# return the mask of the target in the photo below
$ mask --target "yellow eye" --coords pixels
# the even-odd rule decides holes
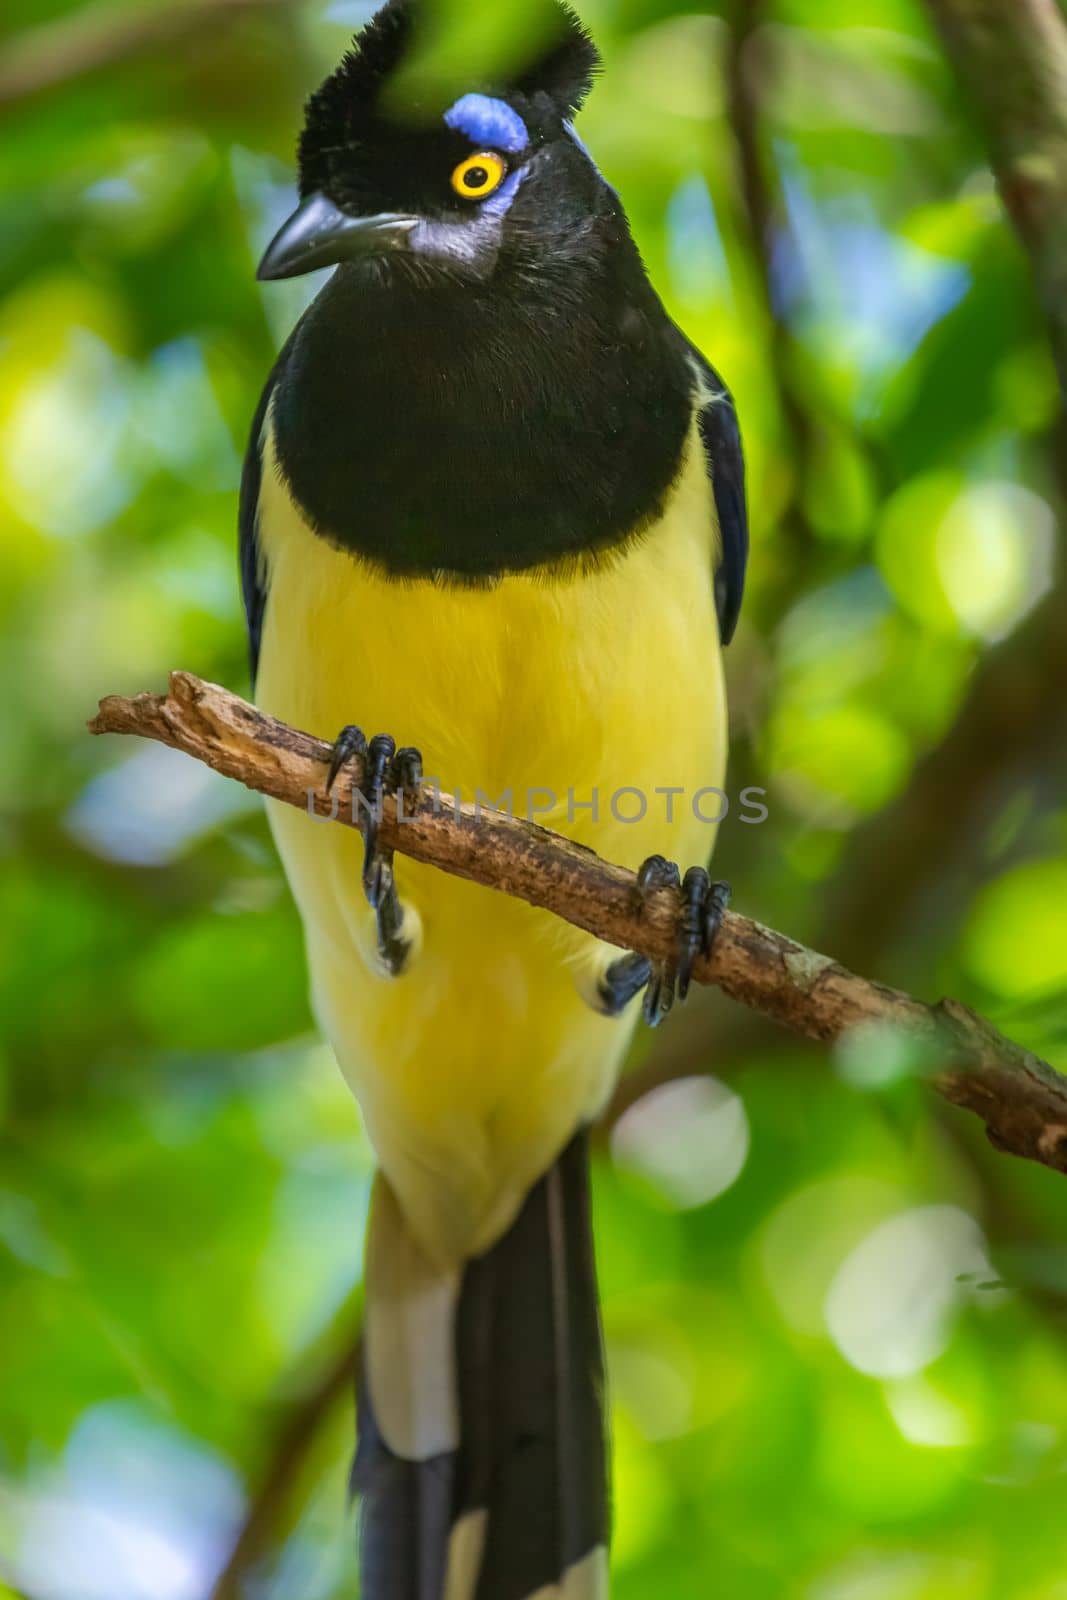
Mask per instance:
[[[507,173],[506,164],[499,156],[491,152],[481,152],[466,159],[456,166],[451,175],[451,184],[454,191],[463,198],[474,200],[484,198],[498,188]]]

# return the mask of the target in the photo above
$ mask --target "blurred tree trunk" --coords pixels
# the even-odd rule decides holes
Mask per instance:
[[[980,663],[952,730],[918,766],[913,782],[895,803],[852,836],[823,920],[820,938],[859,965],[881,965],[886,948],[936,880],[942,901],[946,886],[973,870],[977,839],[1007,794],[1062,746],[1067,725],[1067,635],[1063,623],[1067,579],[1062,556],[1056,585],[1024,626]],[[1052,469],[1060,487],[1061,515],[1067,503],[1067,21],[1055,0],[926,0],[952,64],[985,129],[991,163],[1004,203],[1029,257],[1065,404],[1051,442]]]
[[[1038,292],[1048,321],[1062,392],[1067,399],[1067,22],[1055,0],[926,0],[948,55],[985,128],[992,164],[1004,203],[1033,262]]]

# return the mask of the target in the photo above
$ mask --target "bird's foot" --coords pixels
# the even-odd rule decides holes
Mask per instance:
[[[676,996],[682,1002],[687,997],[693,965],[699,955],[709,955],[730,896],[730,887],[726,882],[712,880],[704,868],[692,867],[682,877],[676,864],[657,855],[647,858],[637,873],[636,893],[642,906],[650,892],[665,888],[677,890],[680,901],[676,950],[670,961],[655,961],[632,951],[613,961],[606,970],[598,988],[599,1007],[609,1016],[617,1016],[638,993],[644,990],[643,1015],[649,1026],[655,1026],[670,1012]]]
[[[383,797],[402,793],[410,812],[414,809],[423,775],[421,753],[414,747],[397,748],[394,738],[380,733],[368,741],[360,728],[351,724],[342,729],[333,745],[326,784],[328,796],[345,764],[359,757],[364,763],[362,787],[353,804],[360,805],[364,851],[362,885],[376,917],[378,950],[383,967],[393,976],[402,972],[411,949],[411,941],[404,936],[404,911],[397,893],[393,871],[393,851],[379,848],[378,837]]]

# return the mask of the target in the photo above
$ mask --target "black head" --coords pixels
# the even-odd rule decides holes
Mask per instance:
[[[574,13],[560,0],[536,0],[527,55],[513,68],[443,91],[414,71],[432,35],[423,0],[391,0],[360,33],[338,68],[309,99],[299,152],[301,205],[272,242],[259,269],[262,278],[287,277],[346,260],[388,258],[484,279],[491,275],[507,242],[539,255],[566,252],[587,228],[590,216],[610,202],[611,194],[570,126],[600,64],[596,48]]]

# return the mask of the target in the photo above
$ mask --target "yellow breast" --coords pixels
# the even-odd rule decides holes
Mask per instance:
[[[265,442],[259,533],[269,584],[256,695],[264,709],[328,739],[349,721],[421,748],[426,772],[445,790],[507,803],[632,868],[654,851],[688,864],[707,861],[713,840],[713,803],[692,804],[700,789],[723,784],[726,726],[712,583],[715,521],[702,452],[694,431],[681,474],[661,521],[622,555],[582,575],[524,574],[481,588],[386,579],[309,531],[276,472],[270,437]],[[545,914],[408,861],[397,861],[399,892],[418,909],[424,937],[419,957],[403,977],[385,980],[374,971],[372,926],[359,885],[361,842],[352,830],[321,825],[287,807],[273,807],[272,825],[305,924],[316,1012],[361,1103],[381,1161],[428,1245],[441,1255],[467,1254],[491,1241],[579,1122],[595,1113],[610,1088],[633,1020],[612,1023],[588,1009],[578,991],[600,955],[598,944]]]

